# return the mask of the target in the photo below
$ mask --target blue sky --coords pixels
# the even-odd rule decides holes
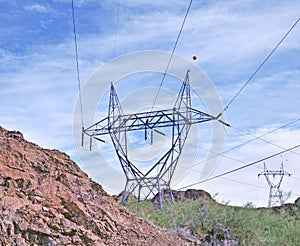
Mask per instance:
[[[47,148],[54,148],[69,153],[73,159],[78,160],[74,146],[73,125],[73,112],[78,96],[73,34],[71,0],[33,1],[0,0],[1,31],[0,38],[0,105],[1,109],[0,123],[3,127],[22,131],[27,139]],[[246,0],[244,1],[194,1],[176,49],[175,53],[200,67],[212,81],[224,106],[228,103],[293,24],[299,17],[300,1],[266,1]],[[278,49],[232,104],[225,113],[226,120],[233,126],[226,129],[225,151],[258,137],[289,123],[293,123],[263,137],[265,141],[255,140],[223,154],[213,175],[226,171],[275,153],[299,144],[300,134],[299,108],[300,82],[300,24],[298,24]],[[175,41],[189,1],[177,0],[169,1],[151,0],[139,1],[135,0],[119,1],[74,0],[76,18],[80,74],[83,87],[90,76],[99,68],[116,57],[130,53],[148,50],[171,51]],[[219,193],[218,199],[241,205],[251,201],[260,206],[267,205],[268,189],[266,181],[256,175],[262,171],[263,163],[247,169],[194,187],[205,189],[212,194]],[[285,169],[294,175],[283,182],[282,187],[285,191],[292,191],[291,202],[300,196],[298,189],[300,184],[299,149],[292,153],[286,153],[281,157],[270,159],[266,163],[270,169],[279,169],[281,161],[285,161]],[[189,176],[173,187],[179,188],[199,179],[199,172],[203,155],[210,144],[203,131],[199,144],[202,149],[197,160],[200,164],[194,167],[199,170],[190,171]],[[197,62],[192,60],[193,55],[199,56]],[[155,86],[146,82],[144,86]],[[85,170],[94,178],[91,171]],[[101,184],[101,176],[97,181]]]

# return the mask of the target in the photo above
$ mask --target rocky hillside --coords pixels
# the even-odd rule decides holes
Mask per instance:
[[[6,130],[0,126],[0,245],[112,245],[187,245],[187,242],[171,234],[136,216],[120,205],[102,189],[100,185],[92,181],[67,155],[56,150],[47,150],[25,140],[20,132]]]

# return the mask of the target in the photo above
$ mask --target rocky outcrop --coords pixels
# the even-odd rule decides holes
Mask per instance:
[[[171,190],[172,195],[175,202],[181,202],[194,201],[198,199],[200,199],[204,202],[207,201],[211,201],[212,199],[211,195],[207,192],[203,190],[193,189],[189,189],[184,191],[176,190]],[[163,192],[163,196],[164,200],[168,201],[172,201],[171,200],[170,194],[168,190],[164,190]],[[155,204],[158,204],[158,195],[160,194],[155,194],[157,195],[152,198],[152,202]],[[121,193],[117,198],[121,197]]]
[[[56,150],[47,150],[25,140],[20,132],[14,131],[8,131],[1,127],[0,129],[0,245],[124,245],[187,245],[187,242],[167,232],[156,227],[149,222],[137,217],[120,205],[102,189],[100,185],[92,181],[67,155]]]
[[[202,201],[211,201],[212,199],[211,195],[207,192],[203,190],[193,189],[189,189],[185,191],[180,191],[172,190],[172,192],[173,196],[176,201],[194,201],[200,198],[201,198]]]

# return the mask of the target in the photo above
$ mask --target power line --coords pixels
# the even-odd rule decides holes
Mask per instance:
[[[232,182],[241,184],[254,187],[257,188],[258,188],[266,190],[268,189],[266,187],[258,186],[260,185],[251,184],[244,182],[231,179],[222,177],[220,178],[231,182]],[[299,197],[300,195],[297,193],[291,192],[290,194],[294,196],[298,196]],[[293,178],[293,176],[290,176],[290,178]]]
[[[231,128],[236,129],[234,130],[240,131],[254,138],[255,139],[249,140],[241,144],[235,146],[221,153],[217,153],[211,158],[214,158],[220,155],[230,159],[238,161],[237,159],[231,158],[227,156],[223,155],[233,150],[241,147],[247,144],[256,140],[260,140],[272,145],[273,145],[284,150],[286,149],[276,144],[274,144],[268,141],[263,139],[262,137],[264,137],[281,129],[291,125],[295,123],[300,120],[300,118],[293,121],[283,125],[262,135],[258,137],[251,134],[238,129],[238,128],[231,126]],[[206,161],[207,160],[204,160],[202,161],[192,165],[192,167],[196,165],[198,165]],[[299,154],[293,151],[290,151],[293,153],[299,155]],[[246,163],[243,161],[239,161],[240,162]]]
[[[300,145],[296,145],[296,146],[290,148],[275,154],[269,156],[261,159],[259,160],[248,164],[231,170],[221,174],[213,176],[198,182],[182,187],[179,190],[187,188],[198,184],[202,183],[218,178],[229,174],[240,170],[256,164],[258,163],[282,154],[284,153],[300,147]]]
[[[297,24],[299,22],[300,18],[299,17],[296,21],[288,31],[279,42],[273,49],[269,54],[263,61],[255,71],[246,82],[240,89],[236,94],[229,102],[227,105],[219,115],[220,116],[224,113],[233,102],[239,95],[242,91],[255,76],[258,72],[268,60],[281,44],[293,29]]]
[[[207,30],[204,36],[203,37],[199,47],[199,50],[203,47],[210,32],[215,22],[215,20],[220,10],[221,6],[221,1],[219,1],[217,11],[215,13],[209,26],[207,29]]]
[[[152,111],[155,105],[160,91],[165,78],[169,68],[171,62],[176,48],[180,37],[185,23],[191,7],[193,0],[190,0],[190,2],[186,11],[185,18],[184,16],[183,22],[182,24],[179,32],[175,43],[170,57],[166,68],[161,81],[160,84],[159,88],[156,94],[153,105],[152,106],[151,111]]]
[[[288,31],[274,48],[250,77],[237,93],[231,100],[219,115],[218,117],[220,117],[228,108],[239,95],[242,91],[247,85],[255,76],[258,72],[282,43],[297,24],[299,22],[300,18],[297,19],[297,20]],[[271,158],[284,153],[300,147],[300,145],[294,147],[289,149],[284,149],[283,147],[276,145],[276,146],[281,148],[285,150],[278,153],[262,159],[258,161],[248,164],[243,166],[224,173],[220,174],[192,184],[186,186],[179,189],[184,189],[193,186],[197,184],[203,183],[207,181],[221,177],[231,173],[256,164],[260,162]],[[276,144],[274,144],[262,139],[261,137],[262,137],[275,131],[275,130],[273,130],[269,133],[265,134],[260,137],[254,137],[256,138],[252,141],[259,139],[274,145]],[[235,147],[227,151],[225,151],[227,152],[235,148],[237,148],[250,142],[252,142],[251,141],[247,141],[247,142],[241,145]],[[293,122],[283,126],[277,129],[276,130],[278,130],[286,126],[294,123],[300,119],[298,119]],[[223,155],[225,152],[222,153]]]
[[[300,118],[293,121],[279,127],[264,134],[258,137],[244,131],[232,126],[230,127],[238,131],[245,133],[245,134],[250,136],[254,138],[251,140],[249,140],[243,143],[233,147],[228,150],[222,153],[225,153],[240,147],[245,145],[256,140],[260,140],[276,146],[276,147],[280,147],[280,148],[284,149],[284,148],[274,144],[266,140],[262,139],[262,137],[264,137],[279,130],[295,123],[300,120]],[[298,154],[297,152],[296,154]]]
[[[228,159],[245,164],[247,164],[247,162],[237,159],[236,158],[225,155],[224,154],[225,152],[221,153],[218,153],[214,156],[209,159],[209,160],[214,158],[218,156],[221,156]],[[185,167],[181,166],[181,168],[191,171],[200,172],[202,171],[195,169],[192,168],[196,166],[196,165],[200,165],[200,164],[205,162],[208,160],[203,160],[194,164],[189,167]],[[207,152],[211,151],[202,147],[197,146],[190,143],[187,143],[190,145],[196,148],[203,150]]]
[[[235,146],[221,153],[217,153],[209,159],[209,160],[214,158],[218,156],[221,156],[238,162],[245,163],[247,162],[228,156],[224,155],[224,154],[229,152],[235,149],[243,146],[247,144],[256,140],[260,140],[277,147],[282,149],[284,150],[286,149],[278,145],[272,143],[266,140],[262,139],[262,137],[266,136],[278,130],[293,124],[300,120],[300,118],[293,121],[283,125],[260,136],[258,136],[258,137],[251,134],[238,129],[232,126],[230,127],[238,131],[240,131],[254,138],[255,139],[249,140],[241,144]],[[190,170],[194,170],[192,168],[203,163],[207,161],[208,160],[203,160],[194,164],[190,167]],[[207,151],[207,152],[211,150],[209,150],[205,149],[190,143],[187,143],[199,149],[201,149]],[[290,152],[299,155],[297,152],[292,151]]]
[[[292,176],[290,177],[293,179],[295,179],[300,180],[300,178]]]
[[[264,187],[257,185],[248,183],[241,181],[236,180],[228,178],[220,177],[222,179],[232,182],[241,184],[253,187],[262,189],[267,190],[267,189],[268,188]]]
[[[80,106],[81,118],[81,124],[82,128],[84,128],[83,111],[82,103],[81,90],[81,82],[80,78],[79,63],[78,49],[77,40],[76,30],[75,15],[74,4],[74,0],[72,0],[72,20],[73,26],[74,42],[75,56],[76,62],[77,78],[78,84],[77,82],[78,87],[79,99]]]
[[[234,129],[242,132],[254,138],[254,139],[245,142],[241,144],[235,146],[221,153],[217,153],[212,157],[209,160],[214,158],[218,156],[221,156],[228,159],[238,162],[242,163],[247,164],[247,162],[241,160],[230,156],[225,155],[225,153],[230,152],[230,151],[245,145],[256,140],[260,140],[267,143],[282,149],[287,150],[283,147],[263,139],[261,138],[265,136],[266,136],[283,128],[291,125],[295,123],[300,120],[300,118],[285,124],[262,135],[258,137],[238,129],[239,128],[231,127]],[[200,172],[199,170],[192,168],[203,163],[207,161],[208,160],[202,160],[192,165],[189,167],[180,166],[182,167],[180,168],[191,171]],[[196,148],[199,149],[209,152],[210,150],[204,148],[196,145],[192,143],[187,143],[187,144]],[[292,151],[290,152],[295,154],[300,155],[299,153]],[[254,166],[260,169],[262,168],[256,166]],[[171,137],[166,134],[165,135],[169,137]]]
[[[245,143],[238,146],[239,147],[240,147],[246,144],[255,140],[260,140],[264,142],[274,146],[281,149],[285,150],[287,148],[285,148],[281,146],[266,140],[261,138],[262,137],[256,137],[253,135],[249,133],[247,133],[246,134],[255,138],[251,141],[248,141]],[[241,130],[237,128],[233,127],[233,129],[234,129],[241,132],[245,133],[243,130]],[[292,151],[290,152],[297,155],[300,155],[299,153]],[[267,134],[262,135],[264,136]],[[274,132],[273,130],[272,132]],[[231,148],[230,150],[232,150]]]

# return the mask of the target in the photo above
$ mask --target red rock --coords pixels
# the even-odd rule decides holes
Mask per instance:
[[[188,245],[187,242],[167,232],[136,216],[119,204],[103,190],[101,186],[93,181],[71,160],[69,156],[56,150],[44,149],[33,143],[26,141],[21,133],[16,131],[8,131],[1,127],[0,129],[0,245],[124,245]]]

